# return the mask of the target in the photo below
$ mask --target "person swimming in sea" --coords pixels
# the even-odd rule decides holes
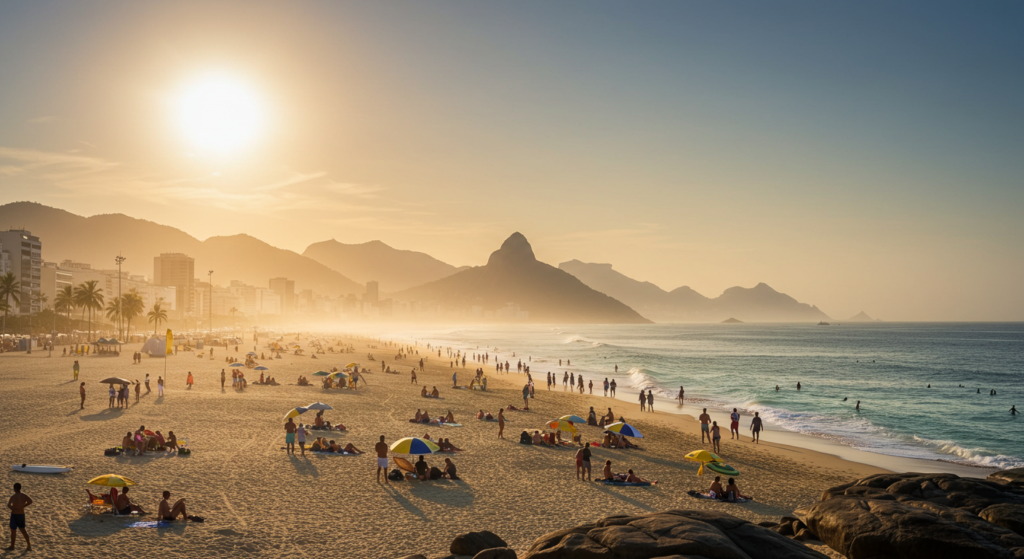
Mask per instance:
[[[1011,416],[1015,416],[1018,413],[1015,407],[1015,405],[1012,405],[1010,409]]]
[[[858,400],[855,407],[856,411],[860,411],[860,401]]]

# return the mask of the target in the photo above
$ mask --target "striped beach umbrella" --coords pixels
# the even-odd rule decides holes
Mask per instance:
[[[572,422],[578,424],[584,424],[587,422],[582,417],[575,415],[563,415],[559,419]]]
[[[288,412],[284,418],[284,422],[291,418],[294,418],[307,411],[307,408],[303,407],[296,407]]]
[[[417,437],[407,437],[397,441],[390,446],[390,450],[397,454],[430,454],[441,450],[438,446],[431,441]]]
[[[644,436],[638,429],[624,422],[617,422],[610,425],[606,426],[606,430],[629,437],[638,438],[643,438]]]
[[[572,422],[562,419],[558,419],[550,422],[546,424],[548,428],[565,432],[573,433],[577,433],[578,431],[575,427]]]

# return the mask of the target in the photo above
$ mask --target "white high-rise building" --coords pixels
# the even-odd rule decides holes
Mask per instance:
[[[32,235],[28,230],[12,230],[0,232],[0,244],[7,255],[7,271],[13,273],[21,286],[20,304],[14,305],[12,300],[11,312],[15,314],[26,314],[38,312],[43,308],[37,298],[40,294],[42,261],[41,252],[41,243],[38,237]]]

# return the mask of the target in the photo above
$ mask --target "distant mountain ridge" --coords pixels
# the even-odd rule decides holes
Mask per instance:
[[[620,300],[650,319],[660,322],[720,322],[731,317],[747,322],[819,321],[830,318],[815,306],[801,303],[761,282],[753,288],[733,287],[725,290],[722,295],[714,299],[706,297],[686,286],[670,291],[666,291],[649,282],[642,282],[628,277],[613,269],[612,264],[585,263],[577,260],[560,263],[559,268],[573,275],[592,288]]]
[[[302,254],[362,284],[372,280],[379,282],[379,287],[382,292],[394,292],[449,276],[465,268],[458,268],[421,252],[396,249],[378,240],[357,244],[344,244],[333,239],[311,244]]]
[[[120,253],[127,258],[122,267],[125,271],[153,278],[153,258],[164,252],[180,252],[195,258],[195,277],[205,279],[207,270],[214,269],[214,284],[227,285],[231,279],[249,284],[267,288],[270,277],[287,277],[296,281],[296,290],[311,289],[319,293],[331,295],[362,294],[363,286],[316,261],[288,250],[277,248],[248,235],[214,237],[201,241],[176,228],[119,214],[107,214],[85,217],[33,202],[17,202],[0,206],[0,230],[17,227],[29,230],[41,239],[44,261],[59,262],[66,259],[87,263],[98,269],[115,269],[114,257]]]
[[[596,323],[646,323],[651,322],[634,310],[612,297],[594,290],[570,274],[537,260],[530,244],[522,234],[516,232],[506,239],[499,249],[491,254],[486,265],[466,269],[444,278],[394,294],[395,300],[410,300],[441,305],[450,308],[470,308],[474,306],[493,311],[512,303],[529,313],[529,322]]]

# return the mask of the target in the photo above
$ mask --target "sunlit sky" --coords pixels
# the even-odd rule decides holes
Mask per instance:
[[[629,276],[672,289],[686,284],[711,297],[731,286],[763,282],[842,319],[861,311],[889,320],[1024,320],[1024,4],[1017,2],[642,2],[573,1],[461,2],[0,2],[0,203],[29,199],[84,215],[119,212],[177,227],[197,237],[245,233],[298,252],[317,240],[360,242],[376,239],[460,265],[479,265],[514,230],[526,234],[541,261],[608,262]],[[188,99],[197,90],[203,100],[196,109]]]

